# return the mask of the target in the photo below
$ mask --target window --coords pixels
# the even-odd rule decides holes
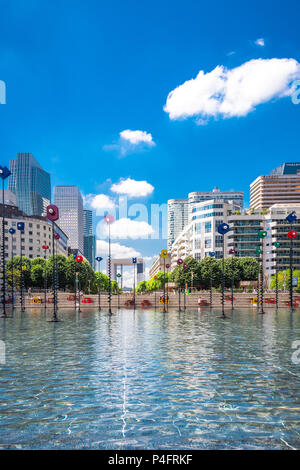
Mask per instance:
[[[33,249],[33,247],[29,247],[29,251],[32,251]]]
[[[210,233],[211,231],[211,222],[205,222],[205,233]]]
[[[32,223],[29,223],[29,227],[32,227]]]
[[[34,233],[31,231],[29,231],[29,235],[32,235]]]
[[[29,243],[33,243],[33,239],[29,239]]]
[[[206,240],[205,238],[205,248],[211,248],[211,238],[207,238]]]
[[[196,223],[195,226],[195,233],[201,233],[201,223]]]

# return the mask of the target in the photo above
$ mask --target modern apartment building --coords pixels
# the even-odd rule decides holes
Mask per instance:
[[[285,163],[270,172],[270,175],[265,175],[257,177],[250,185],[250,207],[254,209],[266,209],[275,204],[289,204],[300,203],[300,163]]]
[[[169,199],[168,202],[168,249],[170,250],[174,241],[188,223],[188,199]]]
[[[15,206],[9,205],[5,205],[5,259],[7,260],[14,256],[19,256],[22,244],[23,255],[31,259],[38,257],[42,257],[48,259],[52,254],[52,224],[46,217],[38,216],[27,216]],[[55,241],[55,249],[56,253],[68,256],[68,237],[58,226],[55,231],[61,235],[59,239]],[[17,230],[17,222],[24,222],[25,225],[24,234]],[[14,228],[16,233],[12,234],[9,233],[9,228]],[[41,246],[48,245],[49,249],[45,251]],[[0,243],[2,243],[2,231],[0,231]],[[0,214],[2,214],[2,204],[0,204]],[[0,217],[0,224],[2,224],[2,217]]]
[[[51,196],[51,191],[50,174],[43,169],[31,153],[18,153],[16,159],[10,160],[10,169],[11,173],[9,180],[8,188],[16,197],[16,204],[22,212],[28,215],[44,215],[46,212],[46,207],[50,204]]]
[[[196,204],[206,201],[211,200],[216,200],[231,201],[242,209],[243,205],[244,193],[241,191],[221,191],[218,187],[214,187],[213,191],[208,191],[192,192],[188,194],[189,210],[189,223],[192,219],[193,210]]]
[[[216,200],[231,201],[242,209],[243,207],[243,201],[244,195],[242,191],[222,191],[216,187],[211,191],[190,192],[187,199],[172,199],[168,201],[168,249],[170,250],[176,238],[186,226],[188,224],[192,221],[193,211],[197,204],[207,201]]]
[[[160,256],[154,261],[149,271],[149,278],[151,278],[157,274],[159,272],[165,271],[164,270],[164,266],[169,265],[170,267],[171,263],[171,258],[170,253],[168,257],[164,259]],[[166,272],[168,272],[168,268],[166,268]]]
[[[177,259],[192,256],[198,261],[209,255],[209,252],[214,251],[217,259],[222,258],[222,237],[217,230],[218,225],[223,222],[228,223],[231,229],[224,238],[224,249],[225,257],[230,257],[229,250],[234,248],[235,256],[242,257],[248,256],[257,257],[256,249],[263,245],[264,249],[263,267],[265,272],[269,277],[275,273],[276,263],[279,270],[289,269],[290,242],[286,234],[293,228],[300,233],[300,204],[275,204],[265,211],[251,210],[240,213],[238,206],[229,202],[216,200],[198,204],[194,209],[192,222],[190,222],[176,239],[171,249],[171,270],[176,267]],[[300,235],[294,241],[294,269],[300,269]],[[292,227],[285,219],[289,212],[295,212],[298,219]],[[267,230],[267,237],[262,240],[258,238],[258,230]],[[280,241],[280,247],[275,248],[274,242]]]
[[[79,250],[82,253],[84,253],[83,230],[84,223],[83,202],[81,194],[77,186],[56,186],[54,189],[54,203],[59,207],[59,216],[58,225],[67,235],[69,239],[69,244],[71,249]]]
[[[222,237],[217,231],[218,226],[223,222],[227,222],[228,217],[235,213],[240,213],[241,207],[232,201],[228,201],[213,199],[195,204],[192,210],[192,220],[184,229],[176,239],[172,247],[171,254],[171,266],[173,270],[176,267],[177,259],[183,259],[188,256],[192,256],[199,261],[213,251],[217,259],[222,258]],[[227,249],[227,237],[225,237],[225,252]]]
[[[84,248],[84,255],[91,265],[94,270],[95,267],[95,261],[96,239],[94,234],[93,236],[93,211],[85,209],[83,211],[83,222],[84,220],[83,226]]]

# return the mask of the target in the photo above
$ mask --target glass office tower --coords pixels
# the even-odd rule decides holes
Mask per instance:
[[[11,175],[9,178],[9,183],[8,188],[16,197],[16,203],[20,210],[29,215],[45,215],[47,205],[49,205],[51,200],[51,191],[50,174],[43,169],[31,153],[18,153],[17,158],[10,161],[10,167]]]
[[[84,215],[83,236],[84,234],[84,255],[87,259],[91,265],[94,270],[95,267],[96,242],[95,235],[93,235],[93,212],[90,210],[84,209],[83,213]]]
[[[84,217],[83,212],[83,202],[81,194],[77,186],[56,186],[54,189],[54,203],[59,207],[59,219],[58,224],[69,238],[69,244],[71,249],[79,250],[84,255],[83,232]]]

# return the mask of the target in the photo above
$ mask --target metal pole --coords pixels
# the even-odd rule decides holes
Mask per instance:
[[[6,317],[6,287],[5,282],[6,284],[5,271],[5,218],[4,197],[4,177],[2,180],[2,291],[3,301],[2,299],[3,305],[3,316]]]
[[[22,232],[24,235],[24,231],[20,231],[20,262],[21,266],[20,279],[20,292],[21,308],[21,312],[23,312],[25,311],[24,302],[24,295],[23,291],[24,287],[23,268],[23,259],[22,240]]]
[[[180,297],[181,292],[181,288],[180,285],[178,290],[179,298],[179,312],[181,312],[181,295]]]
[[[293,240],[291,237],[290,242],[290,258],[289,262],[290,266],[290,283],[289,287],[290,293],[290,302],[291,310],[293,310]]]
[[[135,264],[133,265],[134,269],[134,273],[133,288],[134,304],[134,310],[136,306],[135,290]]]
[[[277,255],[276,257],[275,274],[276,278],[275,276],[275,290],[276,288],[275,293],[276,303],[276,307],[278,310],[278,272],[277,259]]]
[[[163,293],[163,313],[166,313],[165,302],[166,302],[165,293],[165,257],[164,260],[164,284],[163,288],[164,286]]]
[[[80,276],[79,278],[80,273],[78,271],[78,299],[79,303],[78,312],[81,312],[81,291]]]
[[[224,267],[225,269],[224,262],[225,253],[224,242],[224,236],[223,234],[222,241],[222,256],[223,254],[222,261],[222,299],[221,297],[222,305],[222,316],[225,317],[225,308],[224,310],[225,304],[225,284],[225,280]]]
[[[109,247],[108,264],[109,284],[109,295],[108,299],[109,303],[109,314],[112,314],[111,307],[111,248],[110,231],[110,224],[108,225],[109,235]]]
[[[52,273],[53,293],[53,317],[52,321],[58,321],[57,316],[57,294],[56,275],[56,270],[55,251],[55,245],[54,230],[55,224],[53,220],[52,223],[52,248],[53,260]]]
[[[101,311],[101,279],[99,275],[99,279],[98,294],[98,310]],[[99,274],[100,272],[100,262],[99,260],[98,264]]]
[[[233,311],[234,309],[234,253],[232,257],[232,263],[231,261],[232,267],[232,278],[231,295],[231,306]]]
[[[13,256],[14,258],[13,249],[13,244],[12,246],[11,256],[12,268],[12,285],[11,289],[12,301],[12,311],[14,311],[14,263]],[[13,243],[13,241],[11,242]]]
[[[210,309],[212,309],[212,261],[210,264],[210,276],[209,293],[209,297]]]
[[[263,306],[264,300],[264,282],[263,263],[263,258],[264,242],[262,238],[262,242],[261,259],[261,264],[260,269],[261,273],[260,284],[260,314],[264,314]]]
[[[74,307],[76,312],[77,304],[77,283],[76,266],[76,259],[74,259]]]
[[[47,254],[46,256],[47,249],[45,249],[45,260],[44,277],[44,307],[46,310],[47,306],[47,275],[46,258]]]
[[[260,299],[260,291],[259,287],[260,283],[260,257],[259,255],[257,260],[258,262],[258,266],[257,283],[257,311],[259,311]]]
[[[184,312],[186,309],[186,287],[184,287],[184,293],[183,291],[184,299]]]

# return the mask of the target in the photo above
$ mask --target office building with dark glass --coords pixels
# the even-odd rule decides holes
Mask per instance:
[[[9,180],[8,188],[16,197],[16,203],[20,210],[24,212],[27,215],[45,215],[47,205],[49,205],[51,200],[51,189],[50,174],[43,169],[31,153],[18,153],[16,159],[10,160],[10,169],[11,173]]]
[[[91,210],[83,209],[83,228],[84,250],[84,255],[94,269],[95,267],[96,242],[95,235],[93,235],[93,213]]]

